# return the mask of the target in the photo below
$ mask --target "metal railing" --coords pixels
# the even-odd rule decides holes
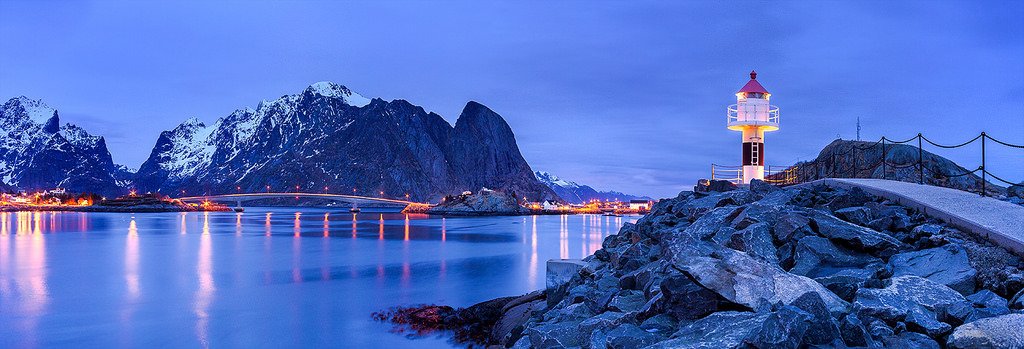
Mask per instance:
[[[766,181],[773,184],[790,185],[826,178],[875,178],[871,175],[881,166],[881,179],[889,179],[889,173],[912,167],[917,174],[917,183],[925,184],[926,171],[931,182],[940,182],[959,177],[973,175],[979,179],[976,192],[983,196],[988,196],[992,188],[988,187],[989,178],[1011,187],[1021,187],[1021,184],[1010,182],[990,172],[986,166],[987,150],[988,141],[1011,148],[1024,149],[1024,145],[1013,144],[996,139],[983,132],[977,136],[963,143],[951,145],[939,144],[920,134],[905,140],[894,140],[883,137],[877,141],[861,147],[856,143],[840,154],[839,149],[835,150],[824,159],[820,156],[810,162],[802,162],[780,171],[767,171]],[[924,143],[943,149],[952,149],[967,146],[977,141],[981,142],[980,165],[972,171],[956,165],[961,171],[957,173],[942,173],[941,169],[931,168],[926,165],[934,165],[934,161],[926,161],[924,157]],[[889,155],[893,145],[910,143],[917,141],[917,155],[915,160],[902,163],[889,162]],[[864,154],[880,146],[880,160],[872,164],[861,164]],[[838,161],[852,154],[852,161]],[[965,190],[974,191],[967,188],[957,188]],[[840,166],[845,163],[845,168]]]
[[[767,113],[767,120],[763,121],[750,118],[739,118],[738,104],[733,104],[727,107],[727,123],[729,126],[742,123],[745,124],[761,124],[778,126],[780,119],[780,112],[778,107],[773,105],[766,105],[763,112]],[[759,111],[757,105],[749,105],[745,107],[747,113],[756,115]]]

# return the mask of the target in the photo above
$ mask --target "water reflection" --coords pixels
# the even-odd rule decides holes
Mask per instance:
[[[202,347],[209,348],[209,335],[208,331],[209,319],[209,308],[216,290],[213,276],[212,253],[212,242],[209,227],[209,212],[204,212],[203,217],[203,231],[199,241],[198,260],[196,266],[196,273],[198,280],[198,288],[195,294],[194,308],[194,312],[197,319],[195,327],[196,335]]]
[[[244,213],[95,214],[91,213],[0,213],[0,331],[18,336],[0,335],[0,347],[65,347],[72,342],[84,347],[129,347],[154,342],[171,347],[215,347],[243,343],[246,332],[266,335],[268,346],[287,346],[290,338],[295,346],[320,347],[344,342],[351,347],[379,347],[436,346],[432,343],[407,342],[400,336],[389,336],[365,314],[399,304],[440,303],[466,306],[481,300],[544,288],[544,261],[554,258],[580,258],[600,248],[601,240],[629,218],[594,216],[552,216],[445,218],[411,214],[366,212],[355,214],[337,210],[252,208]]]

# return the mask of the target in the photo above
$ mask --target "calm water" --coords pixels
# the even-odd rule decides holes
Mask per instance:
[[[465,306],[495,297],[520,294],[544,287],[545,260],[556,258],[581,258],[599,249],[602,239],[637,218],[588,215],[467,218],[445,218],[364,211],[356,216],[345,211],[318,209],[250,208],[244,213],[168,213],[146,214],[86,213],[0,213],[0,348],[190,347],[448,347],[447,338],[410,339],[389,332],[390,326],[371,320],[370,313],[397,305],[436,303]]]

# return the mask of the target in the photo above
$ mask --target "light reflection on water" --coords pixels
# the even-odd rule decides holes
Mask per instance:
[[[554,258],[580,258],[599,249],[604,238],[637,217],[561,216],[446,218],[365,211],[359,214],[319,209],[250,209],[244,213],[183,213],[149,214],[75,213],[0,213],[0,329],[0,347],[127,347],[150,346],[179,347],[326,346],[377,347],[448,347],[446,339],[431,338],[412,340],[389,333],[387,325],[371,321],[369,313],[397,305],[436,303],[464,306],[492,298],[524,293],[544,286],[544,261]]]

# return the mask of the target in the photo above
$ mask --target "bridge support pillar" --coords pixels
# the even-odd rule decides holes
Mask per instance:
[[[237,200],[236,203],[236,207],[240,208],[242,207],[241,202],[241,200]]]

